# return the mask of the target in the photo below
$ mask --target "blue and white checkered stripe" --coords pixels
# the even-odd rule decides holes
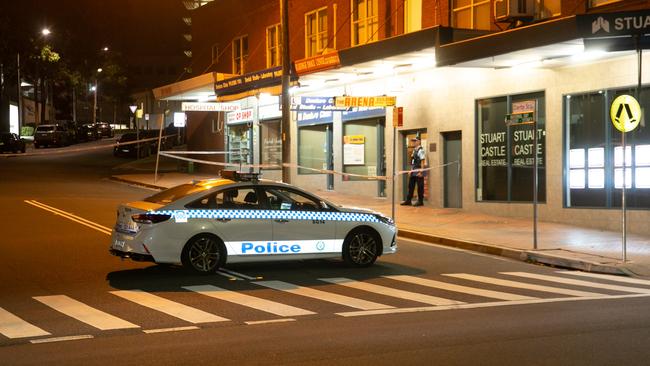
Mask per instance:
[[[281,210],[177,210],[166,210],[164,211],[155,211],[150,213],[155,214],[164,214],[176,217],[176,212],[183,212],[188,219],[268,219],[307,220],[342,221],[367,222],[380,222],[373,214],[338,212],[289,211]]]

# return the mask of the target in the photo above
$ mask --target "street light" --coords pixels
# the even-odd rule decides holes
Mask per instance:
[[[97,104],[98,84],[98,78],[96,74],[95,81],[95,83],[91,90],[94,91],[93,115],[93,122],[91,123],[96,123],[97,111]],[[97,75],[103,71],[102,67],[97,69]]]
[[[47,36],[52,33],[51,32],[48,28],[44,28],[41,30],[41,34],[44,36]]]
[[[18,109],[19,113],[18,114],[18,134],[19,136],[24,122],[23,120],[23,116],[22,93],[22,86],[24,86],[22,80],[21,73],[20,56],[20,52],[17,52],[16,55],[17,82],[17,89]],[[52,33],[48,28],[42,28],[40,32],[43,37],[46,37]]]

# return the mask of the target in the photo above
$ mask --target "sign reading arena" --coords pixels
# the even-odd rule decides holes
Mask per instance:
[[[335,107],[381,107],[396,106],[396,96],[377,96],[363,97],[343,96],[341,97],[335,97]]]

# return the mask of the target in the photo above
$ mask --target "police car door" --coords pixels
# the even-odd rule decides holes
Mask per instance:
[[[330,216],[331,210],[322,204],[320,200],[297,190],[285,187],[273,186],[267,186],[265,189],[267,201],[273,215],[273,240],[280,245],[286,244],[293,254],[314,254],[340,252],[340,245],[335,241],[336,227],[336,222],[332,220]]]
[[[212,225],[214,231],[223,241],[227,249],[229,256],[236,255],[249,255],[260,254],[253,251],[256,242],[272,240],[272,221],[264,215],[256,189],[253,185],[227,188],[207,196],[197,202],[194,207],[199,203],[204,216]]]

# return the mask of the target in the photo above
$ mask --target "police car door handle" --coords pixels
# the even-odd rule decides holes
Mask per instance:
[[[290,221],[287,219],[275,219],[275,222],[282,223],[286,223]]]
[[[215,220],[222,222],[228,222],[232,220],[229,218],[219,218]]]

